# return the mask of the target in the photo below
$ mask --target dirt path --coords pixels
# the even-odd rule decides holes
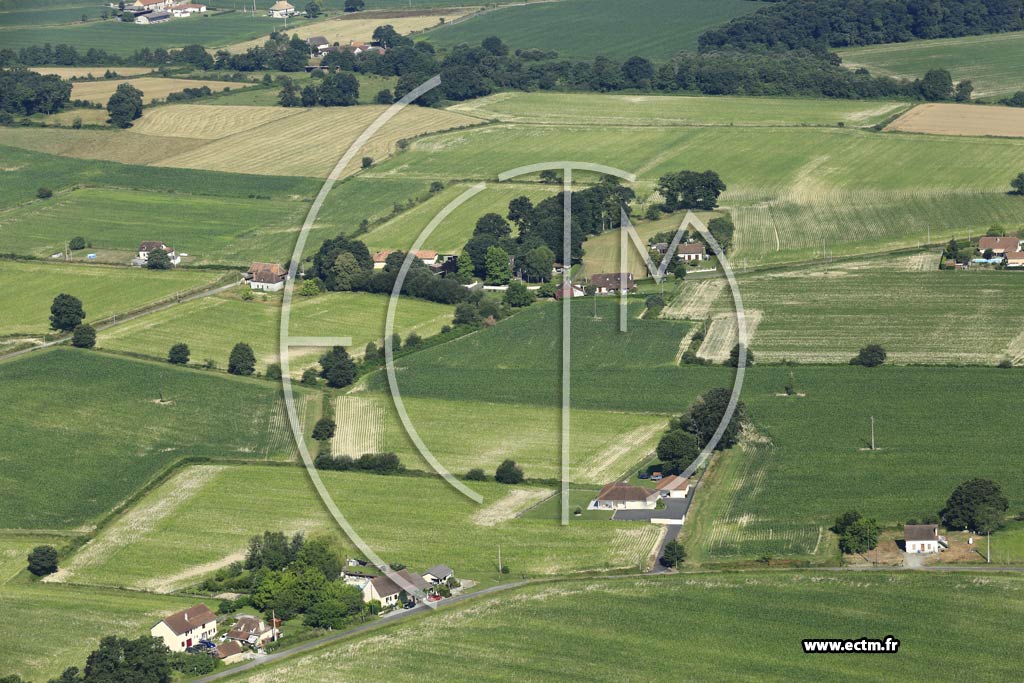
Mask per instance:
[[[555,493],[554,489],[538,488],[536,489],[513,489],[506,496],[479,510],[473,516],[471,521],[480,526],[490,527],[511,519],[519,512],[549,497]]]

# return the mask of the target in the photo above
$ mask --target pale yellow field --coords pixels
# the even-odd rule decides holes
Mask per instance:
[[[926,133],[948,135],[983,136],[1024,137],[1024,109],[1019,108],[943,103],[929,103],[917,106],[891,123],[885,130],[892,131]]]
[[[148,165],[173,155],[182,153],[203,145],[204,140],[175,137],[142,136],[131,130],[75,130],[52,128],[16,127],[0,127],[0,145],[8,145],[45,153],[80,158]]]
[[[105,103],[121,83],[128,82],[143,93],[143,100],[146,104],[152,101],[165,99],[170,93],[182,91],[186,88],[198,88],[205,85],[215,92],[219,92],[226,88],[234,89],[247,86],[247,84],[229,82],[166,78],[144,77],[127,80],[108,80],[85,82],[77,82],[73,85],[72,99],[77,99]]]
[[[73,125],[76,119],[80,119],[83,124],[90,125],[103,125],[106,123],[108,116],[106,109],[73,109],[46,116],[45,120],[47,124],[52,125],[66,126],[69,127]]]
[[[289,32],[304,39],[314,36],[323,36],[332,44],[337,43],[344,45],[354,42],[371,42],[373,31],[379,26],[390,24],[399,33],[404,35],[437,26],[442,18],[447,22],[472,12],[475,8],[460,7],[409,16],[388,17],[386,12],[379,15],[358,15],[339,18],[304,25]],[[230,45],[226,48],[232,52],[245,52],[248,48],[261,46],[266,41],[266,37]]]
[[[149,67],[131,67],[121,66],[111,67],[95,66],[93,67],[32,67],[31,70],[44,75],[57,75],[65,79],[76,77],[86,77],[91,74],[97,78],[101,78],[107,70],[115,72],[121,76],[135,76],[150,73],[154,70]]]
[[[297,114],[215,140],[190,151],[162,159],[154,165],[257,174],[293,175],[325,177],[355,139],[387,107],[374,105],[368,106],[300,110]],[[411,107],[404,110],[375,135],[352,161],[347,172],[358,170],[361,156],[370,156],[379,161],[393,152],[399,139],[413,137],[421,134],[476,124],[480,120],[442,110]]]
[[[156,108],[145,111],[143,117],[133,125],[132,132],[153,136],[175,137],[214,140],[255,128],[276,120],[302,114],[304,109],[260,106],[215,106],[195,104],[176,104]]]

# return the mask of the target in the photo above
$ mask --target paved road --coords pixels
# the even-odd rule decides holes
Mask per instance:
[[[100,324],[94,326],[97,332],[102,331],[123,323],[185,303],[198,299],[228,291],[238,286],[242,279],[227,284],[200,291],[170,302],[133,313],[127,314],[123,317]],[[48,348],[68,342],[72,338],[70,334],[54,340],[16,351],[0,355],[0,361],[11,359],[36,351]]]
[[[421,602],[417,607],[365,623],[352,628],[332,633],[249,661],[239,666],[195,679],[192,683],[208,683],[226,678],[294,655],[312,650],[333,642],[404,620],[433,610]],[[532,582],[528,579],[490,587],[474,592],[457,595],[443,601],[441,605],[446,606],[498,592],[524,586]]]

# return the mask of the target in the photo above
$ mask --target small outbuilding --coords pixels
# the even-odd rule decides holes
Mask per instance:
[[[670,475],[661,479],[656,485],[656,489],[662,496],[672,498],[685,498],[688,494],[691,487],[689,479],[675,475]]]

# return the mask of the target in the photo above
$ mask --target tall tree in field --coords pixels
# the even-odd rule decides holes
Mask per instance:
[[[726,388],[717,388],[707,391],[681,420],[673,420],[673,427],[681,427],[698,437],[699,446],[703,448],[709,443],[725,416],[732,394],[731,390]],[[745,409],[743,402],[738,401],[735,410],[714,450],[728,449],[738,440]]]
[[[49,545],[42,545],[34,548],[29,554],[27,559],[29,572],[36,576],[40,577],[55,573],[58,568],[58,554],[55,548]]]
[[[146,264],[146,268],[154,270],[167,270],[172,268],[172,262],[167,252],[163,249],[157,248],[149,252]]]
[[[667,542],[664,547],[662,556],[660,561],[663,566],[671,568],[678,567],[686,558],[686,552],[684,546],[674,539]]]
[[[657,188],[659,192],[665,200],[665,209],[670,212],[682,209],[709,210],[716,209],[719,195],[727,189],[725,184],[716,172],[710,170],[703,172],[685,170],[663,176],[659,180]]]
[[[86,315],[80,300],[72,295],[61,293],[53,300],[50,310],[50,321],[51,329],[62,331],[71,331],[80,324]]]
[[[1024,171],[1015,177],[1010,183],[1011,187],[1017,195],[1024,195]]]
[[[485,259],[486,281],[488,285],[505,285],[510,281],[512,274],[509,262],[509,254],[503,249],[496,246],[492,246],[487,249]]]
[[[255,365],[256,361],[254,353],[250,345],[240,342],[234,346],[229,356],[228,371],[230,374],[241,375],[252,375],[255,370]]]
[[[661,438],[656,449],[659,460],[670,470],[676,473],[681,472],[693,462],[699,454],[700,450],[694,435],[682,429],[670,429]]]
[[[355,76],[350,73],[338,72],[325,75],[318,89],[318,103],[322,106],[352,106],[358,104],[359,90],[359,83]]]
[[[524,474],[522,469],[518,466],[514,460],[507,459],[498,466],[495,476],[495,480],[500,483],[509,484],[520,484],[524,479]]]
[[[861,349],[855,357],[850,360],[850,365],[860,365],[866,367],[876,367],[883,364],[887,358],[887,354],[884,348],[877,344],[869,344]]]
[[[1008,500],[997,483],[989,479],[975,478],[960,485],[953,491],[941,514],[943,524],[950,529],[967,529],[987,533],[999,527],[1009,507]]]
[[[880,531],[880,527],[874,519],[860,518],[848,525],[840,537],[839,542],[840,549],[846,554],[865,553],[877,546]]]
[[[170,349],[168,355],[168,362],[172,364],[183,365],[187,364],[190,359],[190,350],[186,343],[176,343]]]
[[[321,371],[320,375],[325,379],[329,387],[338,388],[348,386],[354,382],[358,373],[355,365],[345,348],[336,345],[320,359]]]
[[[143,100],[143,93],[129,83],[121,83],[108,101],[107,108],[110,120],[113,125],[120,128],[126,128],[131,126],[133,121],[142,116]]]
[[[951,75],[946,69],[933,69],[928,71],[918,85],[919,91],[922,98],[928,101],[940,101],[952,99],[954,92],[954,87]]]

